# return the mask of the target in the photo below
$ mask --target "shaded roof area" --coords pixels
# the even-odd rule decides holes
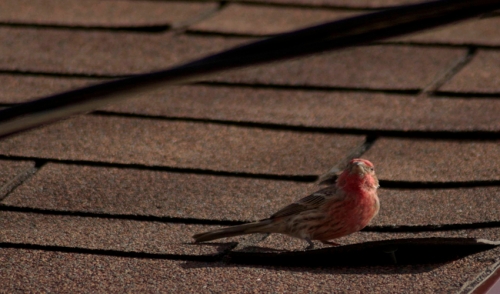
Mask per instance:
[[[0,141],[0,281],[6,291],[197,292],[317,291],[321,292],[470,293],[500,267],[500,115],[500,16],[494,12],[484,17],[433,30],[353,48],[208,76],[184,85],[168,87]],[[94,0],[66,1],[46,0],[0,0],[0,107],[8,107],[48,95],[135,74],[162,69],[268,36],[302,27],[387,7],[418,2],[397,0],[361,1],[329,0],[173,1]],[[287,204],[319,189],[315,180],[362,146],[367,150],[360,156],[374,162],[381,183],[379,215],[362,231],[335,241],[343,246],[333,247],[317,244],[318,250],[303,251],[306,242],[275,234],[256,244],[256,236],[229,238],[203,244],[192,244],[192,235],[209,229],[263,219]]]

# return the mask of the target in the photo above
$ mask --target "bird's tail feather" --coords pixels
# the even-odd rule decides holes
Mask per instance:
[[[265,227],[271,224],[273,220],[267,219],[260,221],[246,224],[233,226],[194,235],[193,237],[196,243],[200,242],[209,241],[221,238],[231,237],[241,235],[256,233],[263,233],[270,232],[265,229]]]

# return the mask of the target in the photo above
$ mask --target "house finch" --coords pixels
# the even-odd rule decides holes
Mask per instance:
[[[314,245],[311,240],[318,240],[326,244],[336,245],[329,241],[355,232],[364,228],[379,211],[379,200],[377,195],[378,181],[374,171],[374,166],[370,161],[362,159],[353,159],[347,165],[336,181],[334,185],[327,187],[281,209],[269,218],[254,222],[211,231],[194,235],[195,242],[202,242],[227,237],[257,233],[280,233],[305,240],[309,243],[308,249],[312,249]]]

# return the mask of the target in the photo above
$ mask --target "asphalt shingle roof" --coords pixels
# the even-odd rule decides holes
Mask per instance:
[[[188,84],[167,87],[79,116],[0,140],[0,283],[6,293],[38,291],[63,292],[292,292],[469,293],[499,267],[500,208],[500,29],[498,12],[487,16],[441,28],[367,45],[198,78]],[[0,107],[8,107],[48,95],[113,79],[165,68],[281,32],[414,1],[277,0],[227,1],[134,1],[94,0],[76,1],[32,0],[26,1],[0,0]],[[375,164],[380,181],[381,212],[365,230],[337,240],[342,246],[333,248],[318,244],[318,251],[303,252],[306,242],[275,234],[255,245],[255,237],[237,237],[193,245],[191,235],[214,228],[265,218],[283,206],[319,189],[315,179],[343,160],[364,142],[368,149],[362,156]],[[309,258],[322,261],[321,266],[304,263]],[[345,256],[354,258],[346,264]]]

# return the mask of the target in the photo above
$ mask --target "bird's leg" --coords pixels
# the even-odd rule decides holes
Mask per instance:
[[[305,241],[307,241],[309,245],[304,249],[306,250],[310,250],[314,249],[314,244],[311,240],[310,238],[305,238]]]
[[[320,241],[324,244],[334,246],[341,246],[339,245],[341,244],[337,243],[331,241],[325,240],[324,241]]]

